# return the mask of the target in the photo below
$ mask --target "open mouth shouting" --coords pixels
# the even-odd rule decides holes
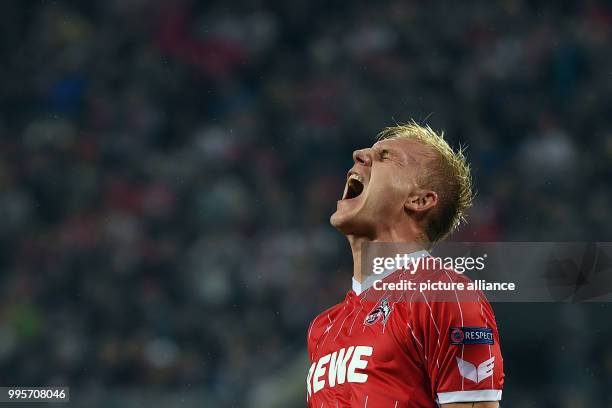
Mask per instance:
[[[364,180],[362,176],[356,173],[352,172],[349,176],[343,193],[342,200],[350,200],[355,198],[359,196],[363,192],[364,188]]]

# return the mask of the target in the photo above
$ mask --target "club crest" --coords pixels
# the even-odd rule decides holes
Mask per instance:
[[[392,310],[392,306],[389,303],[387,298],[383,298],[375,308],[368,314],[364,320],[364,325],[373,325],[381,319],[382,319],[382,324],[385,325]]]

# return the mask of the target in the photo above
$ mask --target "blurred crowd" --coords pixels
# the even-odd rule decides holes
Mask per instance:
[[[492,241],[610,240],[612,228],[612,114],[612,7],[605,2],[526,1],[422,2],[398,0],[381,2],[253,1],[221,2],[122,0],[84,2],[30,0],[4,2],[0,19],[0,217],[0,384],[69,384],[75,389],[90,387],[149,387],[204,390],[220,406],[246,406],[245,397],[261,378],[275,375],[304,350],[306,327],[314,315],[340,300],[350,284],[351,261],[347,243],[327,222],[342,191],[353,149],[370,145],[381,128],[413,119],[444,131],[453,146],[466,145],[478,193],[469,222],[453,239]],[[505,359],[519,369],[527,351],[552,371],[547,378],[534,365],[531,377],[511,376],[517,406],[594,406],[596,401],[611,404],[612,350],[603,333],[589,333],[593,310],[549,308],[551,329],[568,333],[574,343],[560,350],[542,341],[541,350],[522,347],[519,334],[504,344]],[[572,371],[583,373],[586,360],[593,380],[573,391]],[[555,368],[571,376],[551,384]],[[514,322],[501,320],[500,329],[512,332]]]

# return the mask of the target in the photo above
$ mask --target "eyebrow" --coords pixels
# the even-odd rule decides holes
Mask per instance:
[[[374,148],[376,149],[375,150],[379,152],[385,152],[389,153],[394,154],[397,152],[394,149],[383,146],[384,147],[379,146]]]
[[[377,143],[372,146],[378,152],[385,151],[392,156],[400,160],[402,165],[407,164],[403,158],[404,156],[410,160],[414,163],[418,164],[420,163],[410,151],[404,149],[403,154],[399,153],[397,148],[389,147],[385,145],[383,146],[377,145]]]

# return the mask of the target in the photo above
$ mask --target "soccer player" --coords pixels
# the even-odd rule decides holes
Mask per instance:
[[[455,152],[442,137],[429,127],[411,123],[383,129],[374,146],[353,152],[354,165],[350,170],[342,199],[338,201],[336,211],[331,217],[331,224],[347,237],[352,251],[354,265],[352,287],[342,302],[325,311],[313,320],[308,331],[308,351],[310,362],[307,378],[307,403],[309,407],[440,407],[450,408],[473,407],[483,408],[498,407],[502,392],[504,374],[497,327],[492,309],[482,293],[476,292],[476,300],[437,297],[435,293],[417,291],[399,296],[390,296],[384,291],[376,292],[361,265],[361,244],[381,242],[415,244],[415,255],[427,256],[432,244],[441,241],[461,223],[472,199],[470,169],[461,150]],[[434,271],[439,278],[455,281],[468,279],[450,270]],[[398,278],[405,270],[392,271],[387,278]],[[412,277],[425,276],[423,271],[416,270]]]

